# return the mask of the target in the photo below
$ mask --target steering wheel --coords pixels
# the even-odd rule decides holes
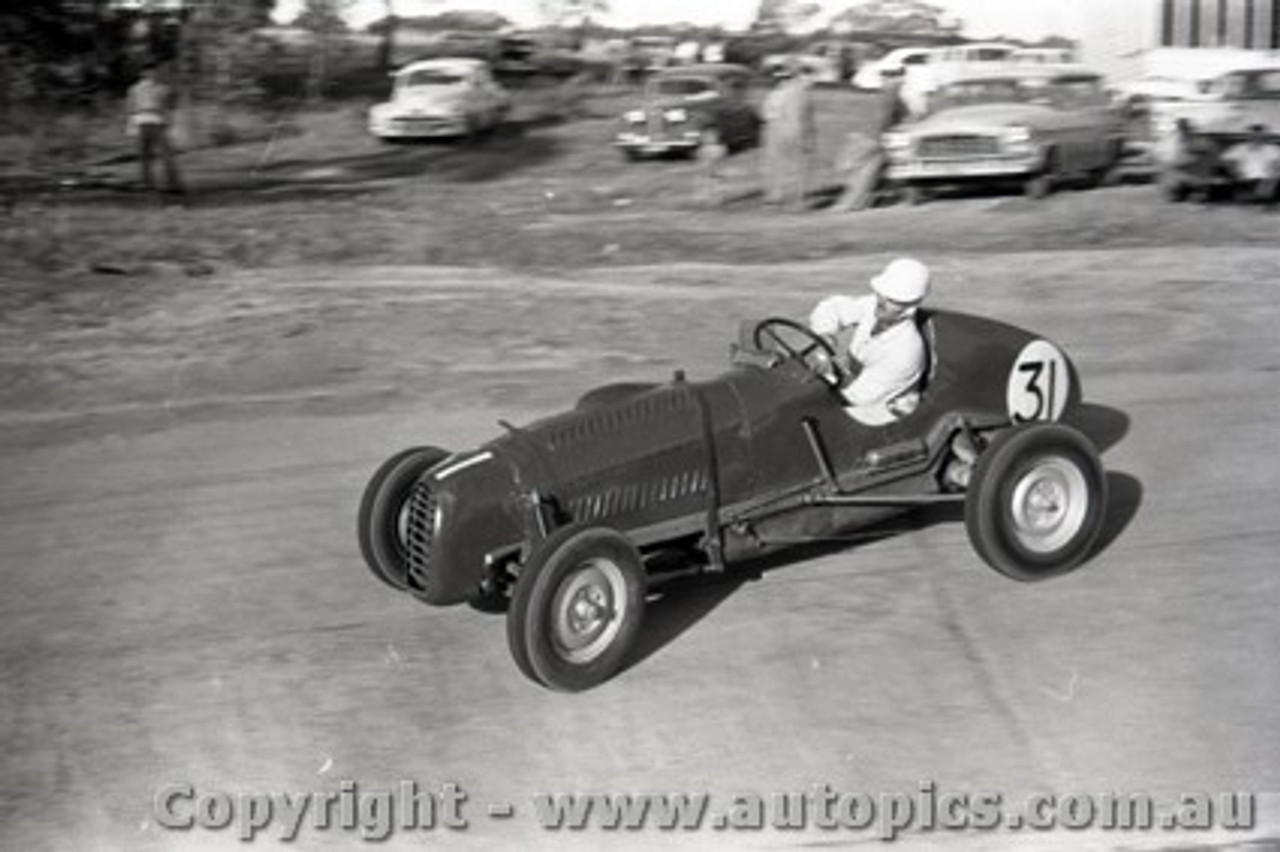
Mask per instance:
[[[752,331],[752,342],[757,349],[770,350],[799,361],[812,373],[836,387],[843,381],[844,375],[838,361],[836,350],[830,342],[804,325],[788,318],[775,317],[760,321]],[[793,342],[796,337],[802,338],[800,342]]]

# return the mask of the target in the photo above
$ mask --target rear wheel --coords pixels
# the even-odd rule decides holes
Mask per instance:
[[[975,551],[998,572],[1017,580],[1027,581],[1043,579],[1070,571],[1088,557],[1105,521],[1106,478],[1096,451],[1086,437],[1076,430],[1063,425],[1038,423],[1016,427],[1001,433],[977,459],[965,505],[966,529]]]
[[[366,564],[375,577],[393,588],[403,591],[407,589],[407,550],[406,543],[408,506],[414,485],[421,476],[449,455],[446,451],[435,447],[415,447],[400,452],[383,463],[372,476],[363,493],[358,512],[357,530],[360,549]]]
[[[637,635],[643,615],[645,592],[644,566],[638,551],[626,536],[612,529],[574,524],[557,530],[537,547],[519,574],[507,615],[508,645],[518,668],[531,679],[559,691],[581,691],[602,683],[619,671]]]

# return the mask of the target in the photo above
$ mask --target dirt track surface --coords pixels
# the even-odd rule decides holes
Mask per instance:
[[[1277,474],[1280,350],[1276,332],[1280,250],[1179,250],[935,256],[936,303],[1041,329],[1074,355],[1085,381],[1087,428],[1103,448],[1114,502],[1102,551],[1075,575],[1035,586],[1011,583],[982,566],[953,516],[929,515],[899,534],[772,570],[759,580],[695,588],[652,605],[637,661],[611,683],[583,695],[551,694],[522,679],[508,658],[502,619],[461,608],[433,611],[370,578],[356,550],[353,513],[365,480],[382,458],[411,443],[463,448],[495,435],[499,416],[518,423],[565,406],[603,380],[718,373],[738,321],[770,314],[801,315],[820,294],[859,287],[886,258],[876,255],[773,267],[674,266],[587,270],[553,277],[454,269],[300,270],[177,280],[111,278],[7,300],[0,330],[0,371],[6,403],[0,418],[0,735],[0,849],[245,849],[232,831],[165,831],[149,811],[155,791],[173,782],[230,794],[392,788],[408,778],[430,791],[452,781],[468,792],[468,830],[399,833],[381,848],[779,848],[876,842],[870,832],[551,832],[537,827],[529,797],[544,792],[706,791],[715,797],[812,789],[914,793],[927,778],[944,791],[1058,792],[1280,791],[1280,709]],[[901,848],[1233,848],[1247,837],[1217,833],[907,833]],[[294,849],[358,848],[358,833],[305,829]],[[1280,838],[1278,803],[1265,799],[1256,836]],[[489,802],[514,803],[513,818],[489,818]],[[274,848],[280,831],[271,826],[251,848]]]

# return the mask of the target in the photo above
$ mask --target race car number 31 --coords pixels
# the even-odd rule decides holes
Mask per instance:
[[[1025,346],[1019,354],[1008,377],[1007,390],[1007,410],[1012,420],[1017,423],[1039,420],[1056,420],[1061,416],[1070,392],[1071,378],[1064,355],[1057,347],[1045,340],[1035,340]]]

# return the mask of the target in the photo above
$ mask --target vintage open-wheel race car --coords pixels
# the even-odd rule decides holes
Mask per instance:
[[[571,410],[519,427],[504,423],[505,433],[473,450],[451,452],[428,445],[407,449],[389,458],[371,477],[358,509],[358,538],[363,557],[377,578],[432,605],[469,604],[485,611],[505,611],[509,648],[520,671],[553,690],[577,691],[605,682],[623,666],[640,628],[648,591],[670,575],[722,571],[789,548],[875,524],[896,513],[938,503],[963,503],[967,534],[976,552],[998,572],[1019,581],[1037,580],[1070,571],[1089,556],[1105,521],[1106,479],[1097,451],[1085,434],[1061,422],[1082,400],[1077,370],[1061,349],[1049,340],[1007,324],[946,310],[920,310],[918,317],[930,360],[916,410],[889,425],[870,427],[851,420],[825,370],[836,355],[829,342],[798,322],[777,317],[743,325],[727,371],[707,381],[691,381],[680,371],[665,383],[606,385],[586,393]]]

